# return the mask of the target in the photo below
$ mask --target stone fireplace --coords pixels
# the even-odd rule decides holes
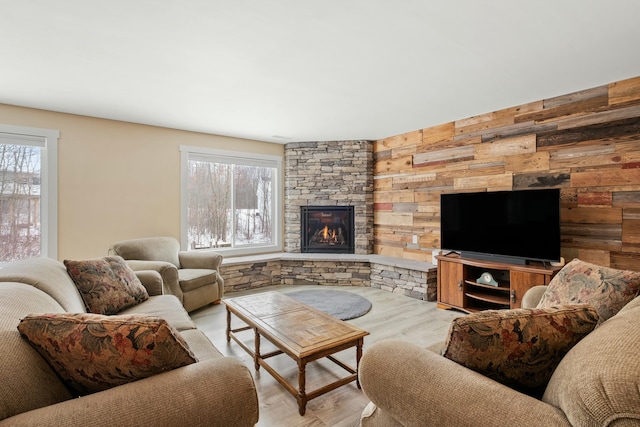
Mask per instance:
[[[335,141],[290,143],[285,146],[284,254],[266,254],[255,260],[245,260],[241,257],[225,259],[220,271],[225,279],[225,291],[230,292],[274,285],[297,285],[316,284],[338,286],[369,286],[423,300],[436,301],[437,273],[433,265],[418,261],[399,259],[373,254],[373,226],[374,222],[373,183],[373,143],[369,141]],[[331,208],[353,207],[353,255],[342,253],[303,253],[303,219],[306,212],[320,213],[320,218],[311,222],[325,222],[330,236],[328,224],[343,221],[341,216],[329,215]],[[315,235],[317,230],[308,233]]]
[[[353,206],[301,206],[301,253],[354,253],[354,211]]]
[[[349,206],[353,208],[353,250],[347,253],[364,254],[373,254],[373,142],[362,140],[352,141],[304,142],[290,143],[285,146],[285,183],[284,248],[285,252],[297,253],[304,252],[302,246],[303,230],[302,221],[302,207],[338,207]]]

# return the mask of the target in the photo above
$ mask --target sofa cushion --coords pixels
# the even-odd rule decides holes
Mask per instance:
[[[573,426],[621,426],[640,425],[640,358],[637,353],[640,348],[640,305],[636,305],[626,308],[602,324],[570,350],[560,363],[550,380],[542,400],[562,410]]]
[[[213,284],[217,282],[217,274],[216,270],[204,269],[180,269],[178,272],[180,286],[183,292],[188,292],[201,287],[204,286]]]
[[[71,314],[67,313],[30,315],[21,320],[18,329],[23,337],[42,355],[72,390],[81,395],[93,393],[193,363],[197,361],[184,340],[164,319],[138,315],[114,316],[106,316],[90,313]]]
[[[99,314],[115,314],[123,309],[137,304],[148,299],[149,295],[133,271],[120,256],[98,258],[78,261],[65,260],[64,264],[69,274],[79,290],[89,312]]]
[[[50,296],[30,285],[22,283],[2,282],[0,287],[0,358],[2,365],[0,372],[0,382],[2,390],[0,394],[0,420],[28,411],[58,403],[73,398],[73,396],[55,372],[47,363],[20,335],[17,329],[20,319],[27,314],[35,311],[64,312],[63,308]]]
[[[160,295],[150,297],[149,299],[137,305],[125,309],[118,313],[122,315],[129,314],[141,314],[154,317],[161,317],[167,321],[173,328],[180,332],[184,330],[195,329],[196,325],[190,317],[177,297],[173,295]]]
[[[574,259],[563,267],[550,282],[537,307],[542,308],[565,304],[589,304],[597,310],[601,323],[614,315],[626,304],[638,295],[640,288],[640,272],[616,269],[597,265]]]
[[[541,309],[489,310],[454,319],[445,344],[443,355],[449,359],[511,387],[532,395],[540,395],[557,365],[568,350],[596,327],[599,318],[594,308],[587,305],[574,305]]]
[[[3,265],[0,269],[0,282],[17,282],[27,284],[41,290],[49,295],[60,304],[65,311],[74,312],[79,312],[86,311],[86,306],[76,286],[70,277],[63,263],[59,261],[47,258],[31,258],[16,261]]]

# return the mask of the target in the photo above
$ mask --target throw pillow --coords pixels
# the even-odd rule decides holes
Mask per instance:
[[[542,308],[565,304],[588,304],[594,307],[599,315],[601,323],[614,315],[625,305],[637,296],[640,289],[640,272],[628,271],[605,267],[585,262],[578,259],[574,259],[562,268],[550,282],[537,307]]]
[[[140,315],[107,316],[89,313],[72,314],[68,313],[30,315],[21,320],[18,327],[20,333],[41,355],[65,382],[70,389],[81,395],[93,393],[193,363],[197,361],[184,340],[164,319]]]
[[[443,355],[458,363],[517,390],[539,397],[561,359],[574,345],[595,328],[598,322],[598,316],[595,309],[585,304],[538,309],[488,310],[455,319],[450,328]]]
[[[110,256],[101,258],[76,261],[65,260],[64,263],[69,274],[79,291],[89,312],[99,314],[114,314],[126,308],[140,303],[148,299],[149,295],[135,273],[126,263],[123,258],[116,256]]]

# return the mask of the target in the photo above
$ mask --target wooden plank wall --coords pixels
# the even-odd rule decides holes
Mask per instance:
[[[583,260],[613,267],[640,270],[640,77],[568,94],[382,139],[374,143],[374,253],[425,261],[431,261],[431,249],[440,247],[440,216],[439,199],[440,193],[545,188],[560,188],[562,201],[561,219],[562,255],[567,261],[577,257]]]

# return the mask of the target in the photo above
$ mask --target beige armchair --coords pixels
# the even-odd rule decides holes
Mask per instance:
[[[179,242],[174,237],[150,237],[121,241],[113,244],[109,250],[109,254],[121,256],[134,271],[145,270],[155,270],[161,275],[163,283],[163,293],[172,294],[178,297],[187,311],[192,311],[212,303],[219,303],[223,295],[224,289],[224,282],[218,271],[222,260],[222,256],[211,251],[181,251]]]

